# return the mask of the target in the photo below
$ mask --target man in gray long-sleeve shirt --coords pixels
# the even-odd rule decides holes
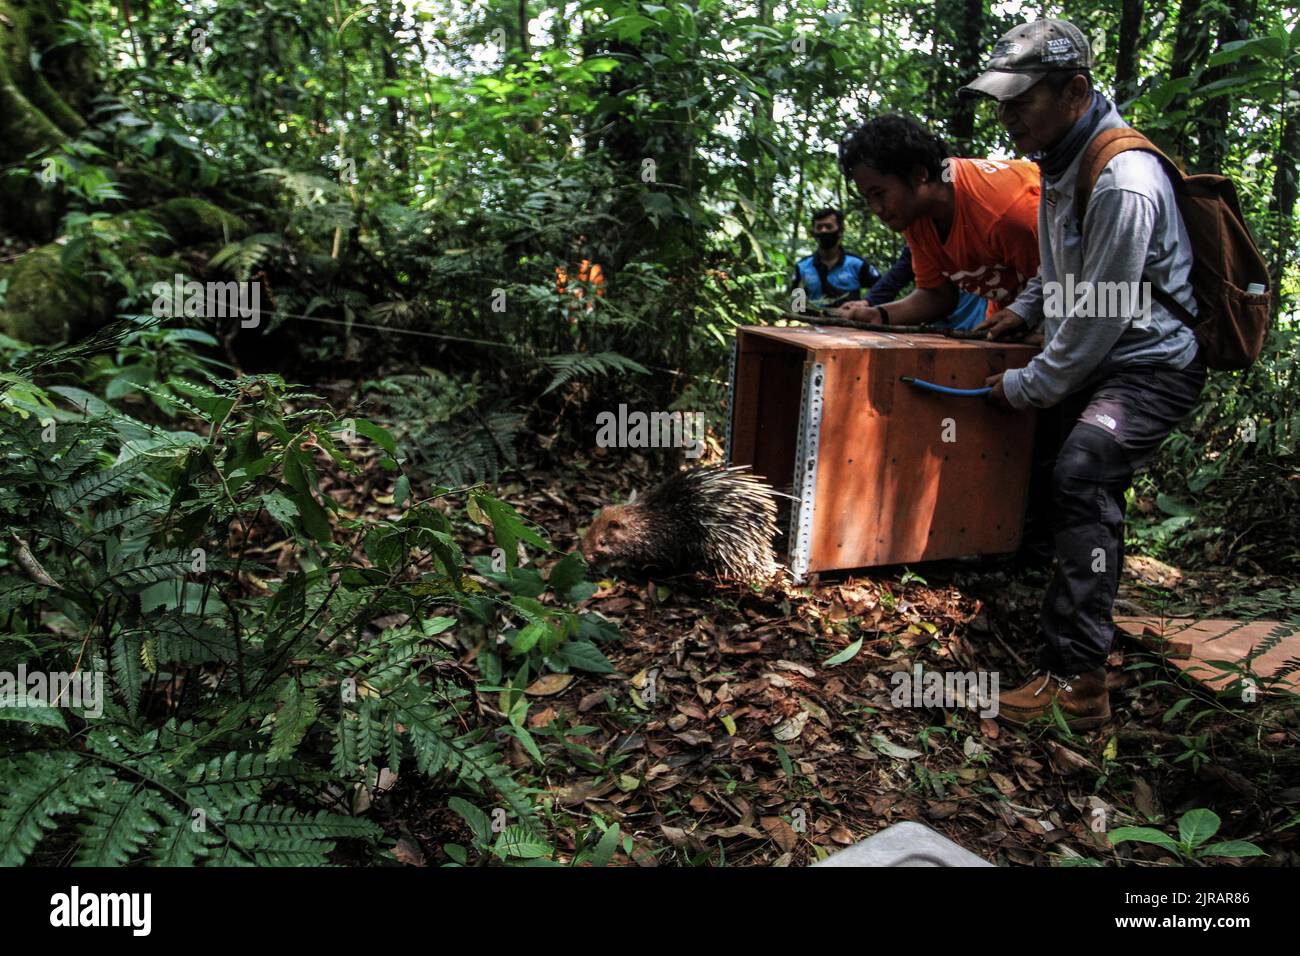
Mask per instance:
[[[1151,297],[1152,287],[1164,289],[1194,314],[1197,307],[1189,281],[1193,251],[1168,178],[1154,155],[1124,152],[1107,163],[1091,193],[1082,227],[1073,206],[1081,158],[1088,143],[1103,130],[1126,125],[1112,104],[1091,87],[1091,52],[1084,34],[1064,20],[1041,20],[1016,27],[998,42],[986,71],[961,93],[990,95],[998,101],[998,116],[1020,150],[1039,163],[1043,176],[1039,216],[1040,273],[1013,303],[984,322],[991,337],[1042,325],[1046,345],[1025,367],[990,377],[991,400],[1008,407],[1045,409],[1039,437],[1052,436],[1035,455],[1050,455],[1053,535],[1057,563],[1041,609],[1039,673],[1025,685],[1000,696],[1000,715],[1017,724],[1051,712],[1055,700],[1071,725],[1083,729],[1099,726],[1110,715],[1104,668],[1114,634],[1112,607],[1122,567],[1125,494],[1136,470],[1147,463],[1176,424],[1194,408],[1206,378],[1193,330]]]

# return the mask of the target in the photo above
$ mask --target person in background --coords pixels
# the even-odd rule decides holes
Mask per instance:
[[[572,277],[567,266],[556,266],[556,292],[562,296],[568,291],[568,320],[570,325],[576,325],[581,312],[591,313],[594,308],[593,296],[603,298],[605,294],[605,280],[602,265],[593,262],[583,254],[587,241],[586,235],[579,235],[572,243],[573,260],[578,263]]]
[[[847,318],[870,323],[912,325],[942,322],[959,307],[961,290],[986,300],[990,314],[1015,299],[1038,271],[1037,211],[1039,196],[1039,173],[1033,162],[952,158],[945,142],[912,119],[894,114],[874,118],[848,133],[840,144],[839,160],[845,176],[852,180],[874,213],[892,230],[903,233],[911,250],[917,289],[885,307],[863,302],[849,303],[840,310]]]
[[[866,300],[873,307],[893,302],[902,290],[914,280],[911,249],[905,243],[901,253],[894,264],[869,290]],[[972,329],[983,321],[987,314],[987,304],[985,300],[961,289],[957,306],[952,313],[940,321],[933,323],[935,327],[963,330]]]
[[[807,307],[821,307],[859,299],[864,289],[868,289],[881,278],[879,271],[861,256],[845,251],[842,242],[844,232],[842,211],[828,207],[815,211],[812,216],[812,231],[818,245],[817,251],[797,261],[791,280],[790,289],[801,288],[805,291]]]

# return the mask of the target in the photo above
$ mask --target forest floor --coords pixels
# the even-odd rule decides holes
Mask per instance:
[[[1099,829],[1149,825],[1177,835],[1177,816],[1191,808],[1210,807],[1224,822],[1217,839],[1253,840],[1275,865],[1300,863],[1294,825],[1300,820],[1300,767],[1294,758],[1300,722],[1275,706],[1249,710],[1193,684],[1152,651],[1118,638],[1109,664],[1112,719],[1099,731],[1076,735],[1053,723],[1021,731],[967,709],[892,705],[892,674],[920,664],[927,670],[998,672],[1002,690],[1016,686],[1033,670],[1034,626],[1045,576],[996,566],[940,562],[822,578],[810,587],[728,588],[703,579],[606,580],[582,606],[616,623],[623,639],[602,646],[616,674],[576,673],[530,685],[528,719],[546,762],[541,767],[511,738],[502,736],[521,779],[554,803],[549,815],[563,853],[597,814],[633,837],[632,862],[643,865],[805,865],[896,822],[917,819],[997,864],[1076,865],[1130,861],[1152,866],[1176,861],[1168,851],[1140,842],[1111,847]],[[562,470],[522,469],[493,490],[545,530],[558,553],[539,561],[543,568],[577,546],[581,532],[598,507],[630,492],[636,469],[597,459],[567,463]],[[446,807],[446,796],[412,775],[376,797],[371,811],[397,842],[396,858],[412,866],[445,863],[444,842],[459,842],[465,827]],[[1207,613],[1234,595],[1295,583],[1221,568],[1184,575],[1175,592],[1159,586],[1166,566],[1137,559],[1126,569],[1120,606],[1129,612]],[[333,494],[370,510],[383,488],[357,488]],[[479,714],[500,723],[496,693],[479,694]],[[467,553],[488,553],[491,541],[462,541]],[[857,643],[857,653],[837,664],[834,657]],[[475,652],[453,644],[468,662]],[[376,483],[392,480],[371,468]]]

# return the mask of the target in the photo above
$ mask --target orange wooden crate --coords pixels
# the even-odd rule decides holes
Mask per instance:
[[[734,348],[727,446],[729,463],[749,466],[778,489],[793,493],[787,559],[797,581],[814,572],[1013,551],[1019,546],[1032,450],[1034,413],[1001,411],[982,398],[940,395],[900,382],[904,375],[958,388],[980,388],[989,374],[1026,364],[1036,351],[1029,346],[950,339],[935,335],[873,332],[817,327],[741,327]]]

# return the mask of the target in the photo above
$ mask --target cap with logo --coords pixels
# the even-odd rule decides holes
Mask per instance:
[[[1049,73],[1058,71],[1091,69],[1093,62],[1090,46],[1084,34],[1070,22],[1057,19],[1042,19],[1015,27],[998,41],[982,74],[958,91],[961,96],[987,95],[999,100],[1010,99],[1023,93]]]

